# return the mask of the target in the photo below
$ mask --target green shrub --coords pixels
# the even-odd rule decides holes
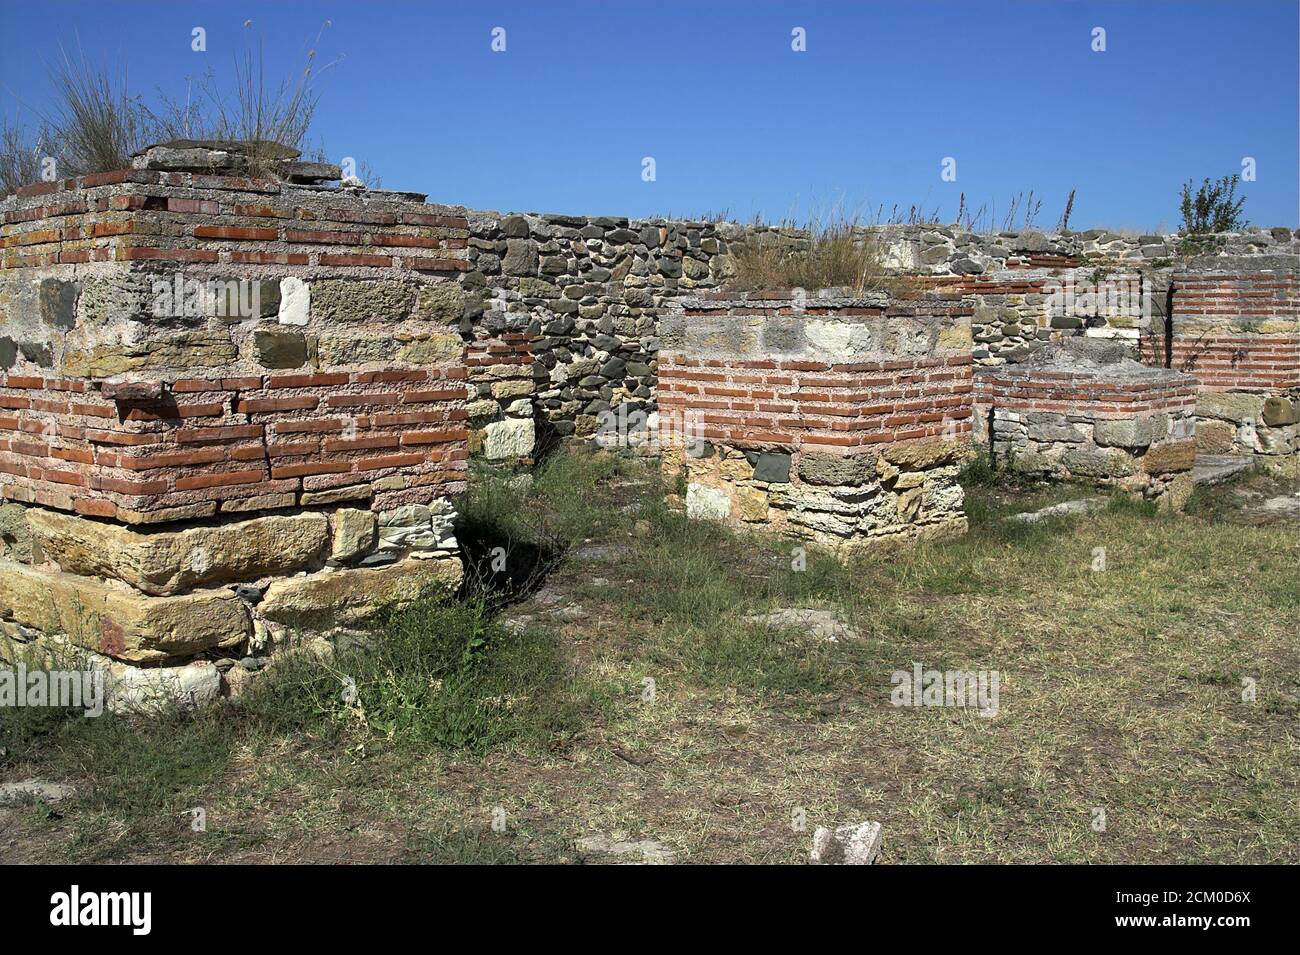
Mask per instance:
[[[1247,223],[1240,213],[1246,197],[1235,197],[1235,190],[1240,180],[1237,173],[1214,182],[1206,178],[1194,194],[1191,179],[1183,185],[1180,206],[1182,218],[1181,231],[1186,235],[1199,235],[1242,230]]]

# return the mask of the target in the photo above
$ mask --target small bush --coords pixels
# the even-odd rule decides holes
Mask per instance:
[[[1186,235],[1199,235],[1242,230],[1247,223],[1240,213],[1246,197],[1234,197],[1240,176],[1234,174],[1213,182],[1206,178],[1196,192],[1192,192],[1192,180],[1183,185],[1180,206],[1182,218],[1181,231]]]

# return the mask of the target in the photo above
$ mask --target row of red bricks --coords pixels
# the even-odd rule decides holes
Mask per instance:
[[[866,451],[879,444],[942,440],[959,440],[971,433],[972,427],[969,406],[961,417],[942,418],[919,426],[882,432],[864,432],[849,434],[756,428],[752,419],[689,419],[689,435],[707,440],[731,443],[746,447],[773,446],[794,449],[804,447],[824,452],[851,454]]]
[[[690,358],[677,353],[668,352],[660,354],[660,377],[664,378],[671,369],[702,369],[704,375],[720,373],[709,369],[721,369],[725,373],[742,373],[750,371],[816,371],[842,373],[891,372],[913,369],[972,366],[974,360],[969,354],[913,359],[901,359],[882,362],[831,362],[796,359],[760,359],[748,360],[725,358]],[[699,380],[709,380],[704,376]],[[693,373],[690,377],[699,377]]]
[[[140,511],[172,506],[178,498],[220,499],[286,491],[286,479],[309,491],[395,473],[443,474],[442,482],[461,480],[456,464],[467,457],[465,369],[456,365],[437,377],[422,369],[326,374],[280,375],[212,381],[189,379],[173,382],[168,402],[54,399],[27,387],[37,382],[11,375],[0,395],[0,406],[18,406],[14,415],[0,414],[0,470],[12,478],[102,492],[117,503]]]

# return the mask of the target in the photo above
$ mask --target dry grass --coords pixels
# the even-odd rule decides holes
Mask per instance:
[[[0,196],[40,179],[42,158],[53,157],[59,177],[129,168],[132,154],[150,144],[176,139],[216,140],[250,145],[251,172],[265,174],[276,154],[274,143],[301,150],[305,147],[318,102],[317,79],[340,61],[336,60],[318,68],[316,50],[328,21],[305,54],[303,67],[294,77],[277,83],[269,77],[265,49],[259,42],[235,59],[229,86],[210,70],[181,102],[160,93],[152,104],[131,91],[126,64],[92,63],[79,43],[72,53],[62,47],[50,73],[53,106],[32,124],[6,120],[0,128]]]
[[[881,250],[877,238],[859,227],[855,221],[841,219],[825,224],[813,223],[808,226],[806,236],[795,236],[783,231],[760,232],[733,246],[734,274],[727,285],[735,290],[802,288],[808,290],[845,287],[856,294],[887,288],[888,277],[881,261]]]

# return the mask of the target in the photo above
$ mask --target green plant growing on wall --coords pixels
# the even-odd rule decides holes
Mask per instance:
[[[1213,182],[1207,177],[1193,194],[1191,180],[1183,185],[1180,206],[1182,221],[1181,231],[1186,235],[1199,235],[1242,230],[1247,223],[1240,213],[1246,197],[1234,195],[1240,179],[1236,173]]]

